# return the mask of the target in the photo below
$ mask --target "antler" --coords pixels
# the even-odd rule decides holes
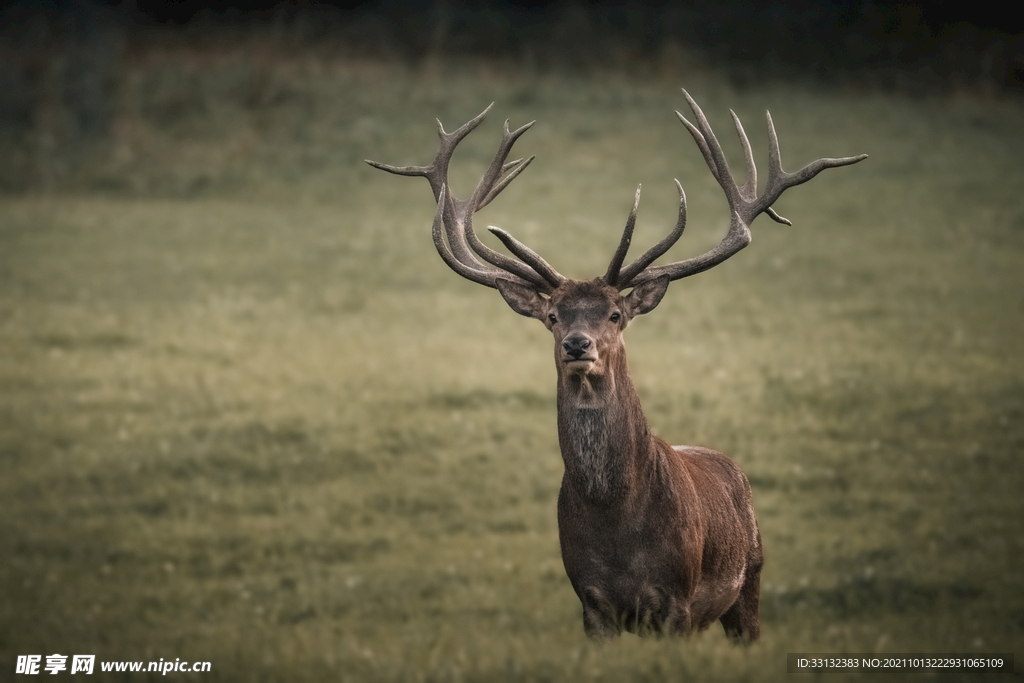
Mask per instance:
[[[496,277],[526,284],[549,294],[565,279],[538,255],[503,230],[493,227],[489,228],[519,260],[512,259],[489,248],[479,240],[472,226],[472,215],[489,203],[523,171],[536,157],[505,162],[515,141],[532,126],[533,121],[510,133],[507,119],[504,125],[502,139],[493,161],[468,199],[458,199],[449,191],[448,168],[457,145],[481,123],[492,107],[493,102],[479,115],[450,134],[445,131],[441,122],[437,121],[440,145],[434,160],[427,166],[394,166],[366,160],[371,166],[399,175],[424,177],[428,180],[438,205],[432,229],[434,243],[441,257],[450,268],[467,279],[494,288]]]
[[[778,215],[771,206],[786,189],[808,181],[825,169],[853,164],[867,158],[866,154],[853,157],[818,159],[795,173],[787,173],[782,168],[778,141],[770,113],[767,117],[769,141],[769,177],[763,194],[758,198],[756,171],[750,144],[736,114],[731,112],[744,152],[747,178],[741,187],[732,178],[721,147],[703,113],[687,92],[683,90],[697,123],[693,125],[677,111],[677,115],[692,135],[711,172],[724,191],[732,214],[730,228],[721,243],[713,249],[698,257],[657,267],[650,267],[651,263],[673,246],[683,233],[686,220],[685,194],[677,179],[676,183],[679,193],[679,216],[676,226],[670,234],[624,269],[620,269],[630,242],[639,200],[639,189],[622,238],[605,277],[608,283],[622,290],[667,275],[670,280],[680,279],[714,267],[744,248],[751,240],[749,224],[763,212],[778,222],[791,225],[790,221]]]

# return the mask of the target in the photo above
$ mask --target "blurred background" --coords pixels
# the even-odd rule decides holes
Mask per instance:
[[[460,68],[530,77],[556,73],[570,79],[616,71],[631,80],[673,82],[683,73],[713,71],[734,87],[747,88],[771,81],[902,94],[980,98],[1018,97],[1024,85],[1024,23],[1013,10],[947,3],[788,0],[774,3],[743,0],[644,3],[387,1],[359,3],[347,8],[312,2],[20,2],[6,5],[1,18],[0,122],[3,150],[0,185],[3,190],[64,189],[162,195],[246,184],[242,169],[226,169],[227,158],[193,178],[172,177],[165,145],[176,136],[219,133],[217,114],[233,117],[236,126],[288,109],[317,107],[308,89],[274,80],[310,79],[315,68],[374,64],[393,72],[437,78],[448,68]],[[265,147],[264,130],[255,146]]]
[[[789,652],[1020,652],[1024,636],[1024,579],[1021,574],[1024,467],[1024,194],[1024,32],[1012,11],[944,3],[846,2],[513,3],[369,2],[346,8],[309,2],[159,3],[19,2],[0,9],[0,670],[12,675],[18,655],[95,654],[99,661],[210,661],[210,674],[170,674],[186,680],[321,681],[778,680]],[[685,639],[589,642],[559,556],[555,504],[562,468],[557,445],[550,335],[511,312],[494,292],[460,279],[437,258],[429,234],[434,207],[426,182],[379,173],[362,160],[423,165],[436,151],[436,117],[451,131],[496,101],[491,117],[461,145],[450,171],[456,195],[468,194],[495,153],[502,121],[537,122],[512,154],[539,157],[477,220],[509,229],[571,278],[603,274],[640,182],[646,188],[634,244],[639,253],[675,224],[675,177],[686,187],[691,225],[664,260],[681,260],[715,246],[729,223],[721,192],[673,110],[685,110],[682,86],[701,104],[736,170],[743,166],[727,110],[741,116],[764,175],[764,110],[771,109],[788,171],[821,156],[871,155],[789,191],[775,206],[794,226],[755,223],[753,245],[713,271],[673,284],[663,304],[626,333],[631,369],[652,428],[671,442],[713,446],[733,456],[751,480],[767,557],[762,586],[762,641],[734,648],[717,627]],[[947,670],[934,680],[1000,680]]]

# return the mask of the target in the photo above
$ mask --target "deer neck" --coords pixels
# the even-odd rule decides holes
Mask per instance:
[[[598,504],[613,504],[627,496],[637,475],[638,468],[649,446],[650,433],[622,352],[616,362],[610,363],[605,372],[598,374],[574,374],[562,369],[559,373],[558,400],[558,428],[560,445],[565,467],[565,484],[574,488],[583,498]]]

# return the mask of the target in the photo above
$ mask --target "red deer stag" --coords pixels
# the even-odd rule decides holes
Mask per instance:
[[[679,218],[670,235],[623,268],[636,219],[640,190],[606,274],[590,281],[567,280],[536,253],[499,228],[489,228],[518,260],[503,255],[482,244],[472,227],[472,215],[493,200],[534,158],[505,162],[514,143],[533,123],[510,132],[507,120],[497,154],[469,199],[458,199],[449,190],[448,167],[456,145],[478,126],[490,109],[449,134],[438,121],[440,148],[431,165],[399,167],[368,161],[372,166],[395,174],[427,177],[438,205],[432,227],[434,245],[444,262],[460,276],[498,290],[514,312],[540,320],[553,333],[557,379],[557,425],[565,470],[557,505],[560,544],[565,570],[582,604],[585,632],[594,637],[619,635],[623,630],[641,634],[685,633],[706,628],[719,619],[730,637],[756,639],[759,633],[758,606],[763,553],[747,478],[729,458],[707,448],[670,445],[651,434],[628,371],[622,333],[632,318],[655,309],[672,281],[710,269],[745,247],[752,240],[748,225],[762,212],[788,225],[771,207],[785,189],[808,181],[824,169],[856,163],[867,155],[837,159],[818,159],[794,174],[783,171],[776,134],[769,114],[769,177],[763,194],[757,197],[756,171],[749,142],[734,112],[733,119],[745,154],[747,179],[741,187],[733,181],[721,147],[701,110],[685,91],[696,125],[675,112],[691,134],[728,201],[732,224],[721,244],[699,257],[665,265],[652,266],[682,235],[686,218],[685,194],[678,180]]]

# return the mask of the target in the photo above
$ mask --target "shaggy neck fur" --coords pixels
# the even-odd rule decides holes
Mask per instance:
[[[559,371],[558,400],[558,427],[561,450],[566,469],[566,479],[582,497],[592,503],[605,505],[623,501],[637,475],[638,453],[647,448],[650,437],[648,427],[626,366],[625,351],[621,349],[604,373],[573,373],[564,369]]]

